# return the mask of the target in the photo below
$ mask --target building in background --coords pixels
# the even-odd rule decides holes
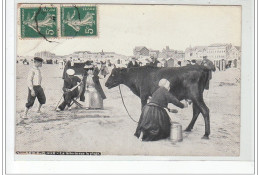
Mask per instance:
[[[156,58],[157,58],[157,60],[161,62],[161,63],[164,67],[168,65],[167,64],[168,62],[171,67],[178,66],[177,63],[179,62],[183,62],[185,57],[185,53],[183,51],[179,50],[170,49],[169,45],[162,49],[162,51],[152,49],[148,49],[144,46],[140,46],[142,47],[135,47],[133,51],[134,55],[138,60],[141,64],[142,65],[146,65],[150,63],[151,61],[150,57],[152,56]]]
[[[226,60],[228,56],[228,51],[231,49],[232,45],[230,44],[211,44],[213,45],[209,45],[208,48],[207,55],[208,59],[213,60],[218,60],[222,59]]]
[[[159,50],[155,50],[149,49],[149,56],[154,56],[152,57],[158,58],[160,51]]]
[[[213,62],[217,69],[218,70],[224,70],[231,67],[240,67],[241,53],[241,48],[237,46],[230,44],[212,44],[208,46],[198,46],[190,47],[186,48],[184,52],[180,50],[171,49],[167,46],[160,51],[159,50],[149,49],[144,46],[135,47],[133,50],[133,54],[137,59],[140,65],[148,65],[151,61],[150,57],[153,56],[157,58],[161,62],[163,66],[174,67],[184,66],[194,60],[198,63],[202,60],[204,56]],[[72,59],[75,62],[84,62],[89,60],[94,62],[98,64],[102,63],[106,63],[110,65],[118,65],[118,67],[125,67],[129,61],[130,57],[112,52],[106,52],[102,50],[100,52],[82,51],[77,51],[67,55],[59,56],[52,53],[48,51],[43,51],[35,53],[34,56],[37,56],[43,58],[46,64],[48,60],[56,63],[63,59],[63,61]],[[19,55],[17,58],[17,61],[26,59]]]
[[[56,55],[55,54],[48,51],[40,51],[42,52],[37,52],[33,55],[36,57],[39,57],[43,59],[45,63],[50,61],[51,63],[54,58],[55,60]]]
[[[198,60],[196,61],[202,60],[205,55],[209,60],[213,62],[217,69],[218,70],[224,70],[227,68],[234,67],[238,67],[240,64],[241,51],[240,47],[236,46],[234,46],[231,44],[212,44],[208,46],[202,46],[188,47],[185,51],[185,60]]]
[[[171,49],[170,48],[169,46],[166,46],[166,48],[164,48],[160,54],[160,57],[165,59],[169,58],[178,59],[184,59],[185,57],[185,53],[183,51]]]
[[[99,62],[107,62],[105,61],[110,60],[111,64],[113,61],[113,59],[117,59],[115,60],[122,59],[126,59],[127,57],[123,55],[115,53],[116,52],[105,52],[102,50],[101,52],[97,52],[83,51],[78,51],[74,52],[70,55],[67,55],[66,59],[69,60],[71,56],[73,60],[76,61],[82,62],[90,60],[90,61]]]
[[[149,49],[148,49],[144,46],[137,46],[139,47],[135,47],[133,51],[134,56],[137,58],[149,56]]]
[[[185,53],[185,60],[202,60],[203,58],[203,56],[207,56],[207,52],[208,48],[207,46],[197,46],[193,47],[189,46],[191,47],[186,48]]]
[[[236,46],[232,46],[230,50],[228,50],[227,61],[228,59],[229,65],[231,61],[231,66],[236,67],[234,68],[239,67],[240,67],[241,57],[241,47]]]

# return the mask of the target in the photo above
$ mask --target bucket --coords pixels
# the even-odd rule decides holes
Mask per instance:
[[[173,142],[179,142],[183,141],[182,129],[182,125],[181,124],[176,122],[172,122],[171,125],[170,140]]]

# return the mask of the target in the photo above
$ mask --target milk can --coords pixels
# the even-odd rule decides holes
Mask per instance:
[[[182,129],[182,125],[181,124],[176,122],[172,122],[171,125],[170,140],[175,143],[175,142],[179,142],[183,141]]]

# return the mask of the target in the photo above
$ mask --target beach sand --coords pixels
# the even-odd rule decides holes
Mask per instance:
[[[104,110],[96,110],[76,109],[75,107],[70,111],[66,110],[61,112],[56,112],[55,108],[62,95],[62,88],[63,84],[62,75],[62,70],[56,65],[48,65],[44,64],[42,68],[43,80],[43,86],[47,99],[46,103],[42,108],[42,113],[36,113],[38,102],[36,99],[34,106],[28,113],[29,120],[23,120],[19,117],[23,114],[28,92],[26,82],[26,78],[29,70],[29,66],[18,63],[17,65],[16,90],[16,137],[15,139],[16,151],[52,151],[101,152],[102,155],[141,155],[164,156],[239,156],[240,150],[240,83],[239,81],[240,73],[239,69],[232,68],[225,71],[213,73],[213,78],[210,83],[210,89],[204,91],[204,99],[206,104],[210,110],[211,135],[209,140],[205,140],[201,139],[205,131],[204,120],[201,114],[199,116],[192,132],[183,132],[183,142],[173,143],[168,139],[152,142],[140,142],[134,135],[137,124],[130,119],[122,103],[118,87],[107,89],[104,85],[106,79],[101,79],[100,81],[107,98],[104,102]],[[133,118],[138,121],[141,113],[141,104],[140,99],[136,96],[125,86],[121,85],[123,97],[128,110]],[[183,110],[173,106],[169,106],[178,110],[177,114],[170,113],[171,120],[182,125],[183,130],[187,127],[192,118],[192,107],[191,105]]]

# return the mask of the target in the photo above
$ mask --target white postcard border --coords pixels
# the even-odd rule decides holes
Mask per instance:
[[[145,0],[137,1],[127,1],[113,0],[109,3],[162,4],[174,4],[227,5],[242,5],[242,41],[241,86],[242,90],[241,99],[241,146],[240,157],[236,158],[226,157],[167,157],[153,156],[149,157],[139,156],[103,156],[99,157],[75,156],[46,156],[52,160],[67,160],[65,161],[15,161],[14,149],[15,127],[14,115],[15,103],[15,59],[14,59],[16,47],[15,29],[16,17],[16,3],[49,3],[51,1],[31,1],[6,1],[6,29],[7,27],[6,36],[7,40],[6,47],[6,96],[8,93],[8,98],[6,98],[6,167],[7,173],[40,173],[74,173],[107,173],[108,171],[111,173],[131,173],[140,172],[147,173],[151,172],[156,173],[183,173],[183,169],[185,173],[219,173],[221,172],[238,174],[245,173],[252,173],[253,168],[254,150],[254,105],[253,101],[254,93],[254,42],[254,23],[253,19],[254,13],[253,1],[231,0],[227,1],[221,0],[208,1],[202,0],[185,0],[155,1],[149,1]],[[28,156],[25,160],[39,160],[43,158],[42,156]],[[155,161],[153,160],[203,160],[209,161]],[[68,0],[56,0],[51,3],[65,3],[71,2]],[[104,3],[104,1],[92,0],[87,3]],[[86,3],[84,0],[78,0],[73,3]],[[208,160],[234,160],[232,161],[210,161]],[[122,160],[120,161],[100,161],[102,160]],[[85,162],[84,160],[101,160],[99,161],[91,161]],[[22,159],[17,154],[16,159]],[[148,161],[138,161],[136,160],[150,160]],[[131,161],[122,161],[124,160],[133,160]],[[79,162],[74,160],[82,160]]]

